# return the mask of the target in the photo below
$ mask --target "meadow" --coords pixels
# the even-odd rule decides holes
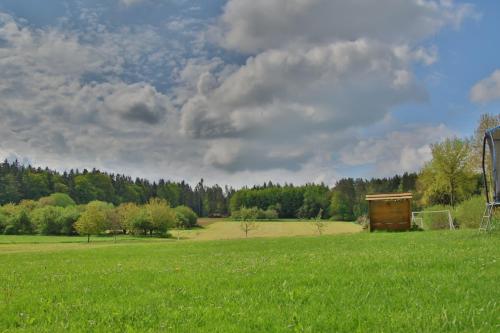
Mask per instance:
[[[216,240],[246,238],[244,233],[241,229],[240,222],[227,219],[218,219],[214,221],[208,221],[211,219],[201,219],[200,224],[204,227],[187,230],[174,230],[170,231],[171,235],[176,238],[195,240]],[[254,222],[255,229],[249,232],[248,237],[279,237],[302,236],[313,236],[318,234],[317,229],[312,221],[307,222],[295,220],[279,220],[275,221]],[[322,235],[330,235],[348,233],[354,233],[362,231],[361,226],[357,224],[348,222],[324,222],[324,228],[322,231]]]
[[[3,268],[0,274],[0,331],[47,332],[78,332],[82,331],[105,332],[199,332],[428,332],[498,332],[500,328],[499,308],[500,252],[500,233],[483,234],[470,230],[396,233],[365,233],[320,236],[277,238],[260,238],[195,242],[164,239],[84,243],[43,243],[0,244],[0,260]]]

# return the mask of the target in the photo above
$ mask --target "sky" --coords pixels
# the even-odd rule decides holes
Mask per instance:
[[[93,168],[156,180],[160,178],[194,183],[203,177],[208,184],[220,183],[237,187],[270,181],[284,183],[324,182],[330,186],[343,177],[385,177],[419,170],[431,157],[430,145],[448,137],[467,137],[472,135],[482,113],[498,114],[500,109],[500,1],[404,0],[102,0],[0,0],[0,158],[61,170]]]

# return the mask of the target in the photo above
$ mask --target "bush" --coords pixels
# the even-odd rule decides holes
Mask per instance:
[[[147,236],[148,231],[152,230],[153,226],[150,215],[148,213],[144,207],[142,207],[132,216],[131,217],[131,227],[134,233],[144,232],[142,233]]]
[[[198,217],[194,211],[190,208],[186,206],[178,206],[173,210],[175,210],[176,218],[176,224],[178,227],[185,228],[191,228],[195,226],[196,226]]]
[[[17,205],[27,210],[28,213],[30,213],[37,208],[41,207],[40,206],[38,202],[33,200],[21,200],[21,202]]]
[[[74,225],[81,215],[84,207],[69,206],[62,209],[60,217],[59,216],[60,233],[64,235],[72,235],[76,234],[76,229],[75,231]]]
[[[368,229],[369,227],[369,219],[367,215],[361,215],[356,219],[356,223],[357,223],[362,226],[363,229]]]
[[[231,217],[236,220],[246,221],[265,220],[271,220],[278,219],[278,214],[276,210],[272,209],[263,210],[256,207],[247,208],[243,207],[239,210],[232,213]]]
[[[7,217],[0,209],[0,234],[3,233],[7,223]]]
[[[445,229],[449,229],[449,216],[445,213],[434,213],[432,214],[423,214],[422,219],[423,217],[423,223],[424,229],[436,230]],[[452,214],[452,207],[448,206],[440,205],[436,205],[428,207],[423,211],[436,211],[449,210]]]
[[[482,217],[484,213],[486,202],[483,196],[475,196],[461,203],[455,210],[455,215],[457,222],[461,228],[479,228],[480,222]]]
[[[264,215],[266,220],[274,220],[278,219],[278,213],[275,209],[269,208],[265,211],[264,210]]]
[[[38,208],[34,210],[31,214],[31,220],[34,225],[37,232],[43,235],[59,235],[62,231],[61,219],[64,209],[60,207],[50,206],[45,206],[47,207]]]
[[[54,193],[46,197],[40,198],[39,201],[40,205],[45,206],[55,206],[62,207],[75,206],[76,204],[74,200],[68,195],[64,193]]]
[[[4,234],[12,235],[27,234],[31,234],[34,232],[34,228],[31,222],[28,211],[27,209],[21,206],[17,206],[12,204],[7,204],[2,209],[6,217],[5,221]]]

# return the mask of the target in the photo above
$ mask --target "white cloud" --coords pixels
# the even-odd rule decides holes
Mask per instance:
[[[473,6],[466,4],[456,4],[452,1],[410,0],[405,1],[393,0],[362,0],[354,1],[332,0],[230,0],[226,5],[218,26],[212,32],[224,47],[244,52],[253,53],[272,48],[276,48],[303,43],[313,44],[334,42],[340,40],[355,40],[361,38],[375,39],[388,42],[403,43],[418,41],[435,33],[444,26],[449,25],[458,27],[464,18],[476,15]]]
[[[37,163],[58,167],[95,167],[142,176],[195,180],[202,177],[215,181],[240,185],[269,180],[287,182],[325,181],[332,184],[338,175],[337,166],[374,164],[377,175],[406,170],[428,158],[428,143],[439,137],[424,129],[411,129],[409,134],[384,125],[390,135],[381,137],[380,123],[389,118],[393,109],[399,105],[426,101],[427,94],[414,72],[414,65],[430,66],[439,60],[438,49],[419,42],[446,26],[457,26],[474,12],[472,7],[448,1],[411,0],[351,1],[304,0],[229,0],[221,17],[204,20],[187,18],[177,13],[157,25],[117,23],[120,18],[108,24],[103,16],[91,10],[80,15],[82,22],[72,25],[68,19],[59,27],[36,27],[0,13],[0,97],[1,101],[0,154],[26,156]],[[134,6],[143,0],[119,0],[123,6]],[[218,44],[207,45],[207,38],[216,36]],[[215,25],[207,32],[201,30],[211,24]]]
[[[225,77],[216,79],[207,71],[198,73],[198,83],[211,83],[198,86],[198,91],[181,107],[181,130],[190,137],[203,140],[224,140],[231,147],[230,162],[227,154],[209,154],[205,161],[218,168],[244,168],[244,161],[249,151],[258,156],[263,165],[267,152],[274,147],[282,151],[310,149],[308,138],[313,132],[330,138],[332,132],[343,132],[377,123],[387,117],[394,107],[406,103],[426,101],[426,90],[415,79],[412,68],[416,64],[431,65],[438,60],[438,49],[433,46],[426,48],[418,45],[421,40],[434,34],[445,26],[458,27],[464,18],[475,15],[474,8],[466,4],[456,4],[452,1],[406,1],[384,0],[380,2],[364,1],[351,2],[318,0],[229,0],[217,25],[209,33],[225,48],[255,55],[248,58],[245,64]],[[285,169],[295,168],[304,164],[302,159],[283,159],[280,167],[279,159],[272,164]]]
[[[365,40],[350,42],[340,42],[309,48],[298,48],[282,50],[269,50],[247,60],[246,64],[220,81],[218,86],[214,88],[214,79],[210,78],[210,88],[204,88],[184,104],[181,110],[181,126],[184,133],[191,137],[206,140],[221,139],[239,141],[243,139],[247,142],[240,152],[236,152],[238,145],[232,146],[231,169],[246,168],[243,162],[250,154],[256,155],[264,167],[296,168],[304,162],[301,156],[292,158],[279,155],[267,160],[268,152],[276,146],[281,152],[306,149],[311,133],[325,134],[328,138],[330,133],[369,125],[383,119],[390,111],[392,107],[407,102],[425,101],[426,93],[413,79],[410,66],[414,61],[412,52],[401,53],[397,47],[388,47],[384,44]],[[224,167],[227,163],[221,163],[212,157],[205,160],[217,167]],[[207,80],[208,73],[200,75],[200,83]],[[220,160],[226,161],[226,156],[221,156]]]
[[[480,81],[473,86],[470,92],[470,99],[474,102],[484,103],[499,99],[500,99],[500,69],[497,69],[488,77]]]
[[[75,32],[55,29],[34,29],[18,22],[8,15],[0,14],[0,71],[3,77],[0,82],[1,116],[0,130],[2,155],[8,157],[13,155],[4,151],[15,151],[20,156],[27,156],[38,164],[45,164],[55,167],[89,167],[98,166],[108,169],[110,165],[133,164],[131,157],[140,157],[141,152],[151,151],[150,160],[164,159],[171,147],[163,143],[176,141],[166,136],[164,131],[175,138],[177,120],[169,97],[147,82],[139,81],[130,84],[119,78],[122,74],[133,75],[125,65],[129,62],[139,63],[142,52],[148,52],[147,48],[142,49],[132,42],[134,37],[143,37],[137,44],[150,42],[153,35],[144,31],[139,32],[129,31],[120,38],[114,33],[101,30],[101,38],[91,42],[82,40],[82,36]]]
[[[140,4],[149,1],[147,0],[119,0],[120,3],[128,7]]]
[[[347,165],[355,166],[366,165],[372,165],[373,169],[373,174],[378,175],[388,176],[405,172],[411,172],[419,170],[424,164],[432,158],[430,145],[452,135],[454,133],[443,124],[436,126],[428,126],[408,127],[390,132],[382,137],[374,137],[366,139],[359,139],[354,147],[347,147],[340,152],[340,160]]]

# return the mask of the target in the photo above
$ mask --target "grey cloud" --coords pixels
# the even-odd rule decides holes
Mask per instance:
[[[149,124],[156,124],[160,119],[160,114],[154,112],[154,110],[149,109],[147,105],[140,103],[131,106],[130,109],[123,114],[123,118],[128,120],[135,121],[143,122]]]
[[[355,40],[361,38],[367,38],[398,43],[416,41],[433,34],[446,25],[458,26],[464,18],[477,15],[472,4],[456,4],[452,1],[388,0],[373,1],[369,0],[354,1],[332,0],[230,0],[226,5],[218,26],[213,29],[212,33],[222,46],[239,51],[253,53],[272,48],[278,48],[299,43],[318,44],[344,40]]]
[[[471,89],[470,94],[470,98],[473,102],[484,103],[500,99],[500,69],[497,69],[488,77],[476,83]]]
[[[243,64],[238,62],[242,57],[205,43],[211,32],[199,32],[200,27],[214,23],[210,20],[197,24],[196,31],[182,31],[182,39],[174,39],[172,29],[167,36],[158,26],[142,25],[110,26],[95,11],[82,12],[78,30],[69,25],[36,29],[5,14],[0,14],[0,63],[1,133],[0,156],[28,156],[38,164],[61,168],[94,167],[128,173],[134,176],[163,177],[195,181],[202,177],[223,183],[250,184],[266,179],[299,183],[307,181],[333,181],[337,177],[336,164],[355,164],[355,156],[362,156],[362,149],[346,138],[387,118],[396,105],[426,101],[426,91],[414,77],[412,68],[416,64],[430,65],[438,59],[437,49],[419,45],[417,40],[435,32],[443,25],[456,23],[471,13],[471,7],[448,2],[384,0],[380,1],[272,0],[241,1],[230,0],[215,32],[222,39],[221,44],[230,49],[255,54]],[[359,151],[352,159],[339,160],[335,153],[342,149]],[[191,28],[193,24],[168,24],[162,19],[162,28]],[[408,146],[424,158],[422,146]],[[360,17],[356,24],[344,21],[350,17]],[[377,157],[360,163],[380,163]],[[395,156],[380,155],[386,159],[401,158],[402,154]],[[381,140],[377,147],[388,145],[387,140]],[[402,166],[414,163],[407,158],[409,154]],[[366,140],[360,133],[357,141]]]
[[[273,50],[262,53],[248,60],[246,64],[229,76],[207,96],[198,95],[190,99],[182,108],[182,127],[184,132],[194,137],[222,137],[259,133],[257,138],[282,136],[278,129],[281,125],[296,136],[297,142],[312,129],[331,131],[339,128],[362,125],[380,119],[394,106],[402,103],[425,100],[427,94],[409,75],[403,82],[399,75],[410,70],[409,66],[413,62],[410,52],[401,56],[394,48],[379,43],[362,40],[352,42],[337,43],[311,48],[296,48],[292,50]]]
[[[306,152],[290,146],[270,149],[263,149],[261,147],[239,141],[229,141],[231,140],[221,141],[219,140],[212,143],[212,145],[205,155],[204,159],[205,163],[228,172],[255,171],[273,169],[282,169],[292,171],[297,171],[301,169],[302,165],[308,161],[312,156],[311,152]]]
[[[394,130],[387,133],[381,137],[374,137],[367,139],[358,138],[354,146],[348,147],[340,151],[340,160],[347,165],[354,166],[365,165],[372,165],[374,174],[379,175],[388,176],[406,171],[411,172],[419,170],[432,157],[430,145],[454,134],[450,129],[443,124],[435,126],[430,125],[414,126],[404,126],[404,130]]]
[[[229,137],[235,135],[236,130],[229,121],[229,119],[225,118],[212,109],[207,100],[204,96],[196,96],[187,101],[181,110],[181,131],[185,134],[193,138],[210,138]]]
[[[173,109],[169,98],[147,82],[127,83],[119,78],[126,70],[124,63],[141,58],[141,54],[149,52],[147,48],[143,49],[140,43],[148,43],[156,37],[143,31],[136,45],[134,45],[135,32],[125,31],[121,37],[114,33],[100,31],[110,39],[105,40],[97,39],[84,41],[79,32],[58,30],[54,28],[34,29],[5,14],[0,14],[0,38],[8,41],[0,51],[0,70],[2,77],[0,84],[0,105],[2,144],[22,156],[29,156],[38,164],[44,164],[54,167],[107,167],[103,161],[115,160],[114,165],[119,165],[120,156],[118,152],[124,149],[134,150],[138,145],[142,151],[161,152],[162,160],[166,155],[163,148],[165,142],[174,143],[174,139],[165,136],[164,131],[175,138],[177,129],[175,122],[162,122]],[[88,78],[100,75],[99,82]]]
[[[112,116],[116,113],[120,117],[126,120],[140,122],[152,125],[161,121],[164,117],[170,107],[170,101],[168,97],[158,92],[155,88],[148,84],[144,83],[138,83],[130,85],[124,84],[113,85],[109,86],[108,94],[104,98],[103,106],[107,109],[105,116]],[[112,114],[107,114],[109,112]]]

